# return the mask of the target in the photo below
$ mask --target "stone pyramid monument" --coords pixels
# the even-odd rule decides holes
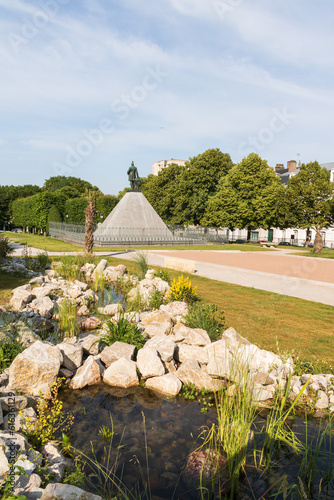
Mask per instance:
[[[133,163],[128,171],[132,191],[127,192],[108,216],[103,223],[99,224],[94,234],[94,241],[98,244],[106,244],[116,242],[122,243],[131,242],[153,242],[172,241],[176,239],[163,221],[145,197],[139,190],[141,182],[136,168]]]

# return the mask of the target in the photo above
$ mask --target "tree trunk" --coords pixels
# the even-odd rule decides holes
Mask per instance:
[[[310,228],[307,228],[306,232],[306,236],[305,247],[308,248],[310,240],[309,239],[310,232]]]
[[[323,241],[322,236],[319,230],[317,230],[316,233],[314,243],[314,252],[317,253],[321,253],[323,246]]]
[[[251,238],[251,229],[253,228],[249,227],[247,229],[247,242],[249,242]]]
[[[97,214],[95,206],[95,201],[93,197],[90,197],[87,208],[85,210],[85,254],[91,254],[93,249],[94,241],[94,235],[93,237],[94,229],[94,220]]]

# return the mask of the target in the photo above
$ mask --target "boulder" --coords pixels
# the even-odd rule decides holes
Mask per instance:
[[[171,302],[166,305],[162,305],[160,306],[160,310],[164,311],[167,315],[173,319],[173,320],[180,316],[181,316],[185,317],[188,313],[188,306],[186,302],[178,301],[173,301],[175,302]]]
[[[41,496],[40,500],[98,500],[102,500],[102,497],[86,492],[78,487],[64,484],[56,483],[52,483],[47,485],[42,496]]]
[[[135,352],[135,346],[122,342],[117,341],[110,346],[104,348],[101,354],[100,358],[103,363],[108,367],[113,363],[118,360],[124,358],[128,360],[133,360]]]
[[[12,408],[16,409],[13,411],[18,411],[22,410],[26,408],[28,404],[28,399],[24,396],[18,396],[16,395],[12,397],[11,396],[1,397],[0,399],[0,403],[4,411],[8,412]]]
[[[144,346],[144,349],[149,347],[157,350],[162,360],[166,362],[171,362],[173,359],[176,346],[175,342],[169,336],[165,335],[161,335],[159,336],[155,336],[146,342]]]
[[[139,350],[137,354],[137,367],[141,373],[143,380],[151,377],[157,377],[161,376],[165,374],[165,369],[162,362],[157,350],[151,347],[146,347]]]
[[[34,299],[34,294],[33,294],[31,285],[23,285],[23,287],[19,287],[13,290],[14,295],[13,296],[10,300],[10,306],[16,311],[18,311],[22,309],[29,303]]]
[[[143,328],[143,332],[146,337],[152,338],[157,336],[166,335],[171,331],[171,326],[169,322],[153,322],[151,323],[146,325],[142,325],[142,323],[138,323],[138,328]]]
[[[39,287],[34,287],[33,289],[33,293],[37,299],[39,299],[49,295],[51,290],[49,287],[41,286]]]
[[[116,387],[126,388],[139,385],[138,375],[136,369],[136,363],[125,358],[121,358],[110,365],[105,371],[103,375],[103,382],[109,385]]]
[[[52,300],[51,300],[49,296],[46,296],[39,299],[35,299],[30,305],[31,309],[36,310],[39,314],[41,316],[48,319],[52,318],[52,317],[54,310],[54,304]]]
[[[103,309],[103,314],[106,315],[110,316],[114,316],[118,313],[120,313],[124,311],[123,306],[120,304],[107,304]]]
[[[175,359],[180,362],[183,363],[191,360],[195,360],[202,364],[208,364],[208,355],[206,349],[202,347],[186,345],[187,344],[177,344],[175,351]]]
[[[231,327],[224,331],[222,335],[222,339],[224,339],[227,341],[229,349],[232,353],[236,353],[239,347],[242,345],[246,344],[247,345],[251,343],[246,339],[239,335],[234,328]]]
[[[104,370],[104,368],[101,363],[99,359],[95,359],[94,356],[89,356],[81,367],[77,371],[75,375],[72,379],[69,385],[69,389],[80,389],[89,386],[98,384],[101,380],[101,376]]]
[[[82,305],[78,310],[77,312],[77,316],[80,317],[86,317],[90,315],[90,311],[88,307],[86,305]]]
[[[79,318],[77,324],[81,331],[85,331],[94,330],[98,328],[101,324],[101,320],[98,317],[92,316],[88,318]]]
[[[197,390],[204,389],[214,392],[224,387],[222,381],[212,379],[209,374],[202,369],[199,364],[196,360],[193,359],[182,364],[176,372],[175,375],[185,384],[194,384]]]
[[[230,354],[228,347],[228,341],[225,339],[220,339],[220,340],[213,342],[206,347],[206,351],[208,355],[209,360],[213,359],[217,357],[222,358],[229,356]]]
[[[119,265],[115,267],[109,266],[103,271],[103,275],[108,281],[115,282],[121,278],[126,272],[126,267],[123,265]]]
[[[277,355],[271,352],[264,350],[259,349],[258,347],[252,344],[244,344],[239,347],[236,355],[237,357],[237,362],[243,366],[244,368],[254,372],[255,371],[260,371],[263,373],[267,372],[268,373],[274,368],[276,368],[283,364],[281,358]]]
[[[96,267],[93,273],[93,276],[100,275],[103,273],[106,268],[108,264],[107,260],[105,259],[101,259],[101,260],[97,266]]]
[[[46,461],[46,468],[49,474],[53,475],[53,481],[60,481],[63,479],[65,471],[65,467],[70,467],[72,464],[71,460],[67,459],[61,452],[60,447],[53,442],[49,441],[42,449],[41,452]]]
[[[62,365],[69,370],[74,371],[78,369],[82,365],[83,355],[83,350],[82,346],[78,345],[74,345],[70,343],[64,342],[57,345],[63,356],[63,360]]]
[[[329,399],[327,395],[324,391],[320,390],[317,393],[317,398],[318,398],[315,404],[315,409],[319,410],[323,409],[327,409],[329,405]]]
[[[83,291],[86,291],[88,288],[88,284],[80,281],[75,279],[74,284]]]
[[[154,324],[159,323],[168,323],[171,328],[173,324],[171,319],[170,316],[163,311],[159,310],[154,310],[154,311],[146,313],[141,313],[140,316],[140,320],[141,324],[146,326],[147,325],[154,323]]]
[[[6,446],[2,445],[0,447],[0,478],[6,474],[9,470],[9,465],[8,460],[6,456],[4,451],[5,447]]]
[[[182,383],[174,374],[170,373],[162,376],[150,378],[146,381],[146,389],[150,389],[165,395],[172,397],[178,395],[182,387]]]
[[[79,341],[80,344],[85,352],[89,354],[94,356],[98,355],[99,351],[99,337],[93,334],[90,334],[85,337]]]
[[[9,370],[9,388],[12,390],[34,395],[39,395],[40,390],[45,396],[50,397],[50,388],[56,381],[63,358],[59,349],[45,342],[37,341],[16,357],[12,363]]]
[[[193,345],[201,347],[211,344],[211,341],[206,331],[201,329],[192,329],[183,325],[184,327],[183,333],[184,332],[185,339],[182,341],[184,344]]]
[[[65,289],[64,294],[67,297],[71,299],[76,299],[81,296],[83,295],[83,291],[81,287],[76,285],[75,285]]]

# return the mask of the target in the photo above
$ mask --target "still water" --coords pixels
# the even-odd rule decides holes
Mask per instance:
[[[75,417],[71,438],[73,447],[92,457],[92,447],[98,461],[106,464],[109,447],[108,441],[103,440],[98,430],[103,426],[112,428],[111,418],[114,432],[109,465],[110,470],[118,454],[117,476],[122,478],[122,482],[133,494],[133,498],[139,498],[138,491],[143,491],[145,481],[150,487],[150,499],[200,499],[198,485],[190,482],[183,473],[186,465],[188,455],[200,445],[202,441],[200,436],[205,428],[210,428],[217,420],[216,411],[214,407],[203,413],[203,405],[193,401],[187,401],[182,397],[170,399],[163,398],[144,388],[136,388],[122,390],[101,385],[75,391],[65,390],[60,394],[65,410],[71,410]],[[241,478],[242,496],[234,498],[265,499],[273,498],[286,499],[334,499],[334,435],[329,432],[323,433],[322,441],[316,452],[312,452],[320,432],[326,424],[315,420],[309,421],[306,428],[304,419],[295,417],[288,423],[298,437],[309,445],[309,453],[298,456],[287,446],[283,445],[275,450],[271,464],[266,470],[258,468],[251,450],[245,476]],[[257,417],[254,426],[257,449],[265,437],[264,431],[266,415],[262,414]],[[298,476],[302,476],[307,492],[304,497],[300,486]],[[92,484],[88,489],[97,492],[94,488],[101,481],[93,477]],[[282,492],[281,482],[286,475],[287,494]],[[203,498],[226,498],[217,494],[210,494]]]

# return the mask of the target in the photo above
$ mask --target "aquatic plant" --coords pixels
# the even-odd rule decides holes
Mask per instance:
[[[76,304],[73,300],[69,299],[63,299],[58,305],[58,331],[57,333],[59,342],[65,338],[74,337],[79,330],[77,323],[77,313]]]

